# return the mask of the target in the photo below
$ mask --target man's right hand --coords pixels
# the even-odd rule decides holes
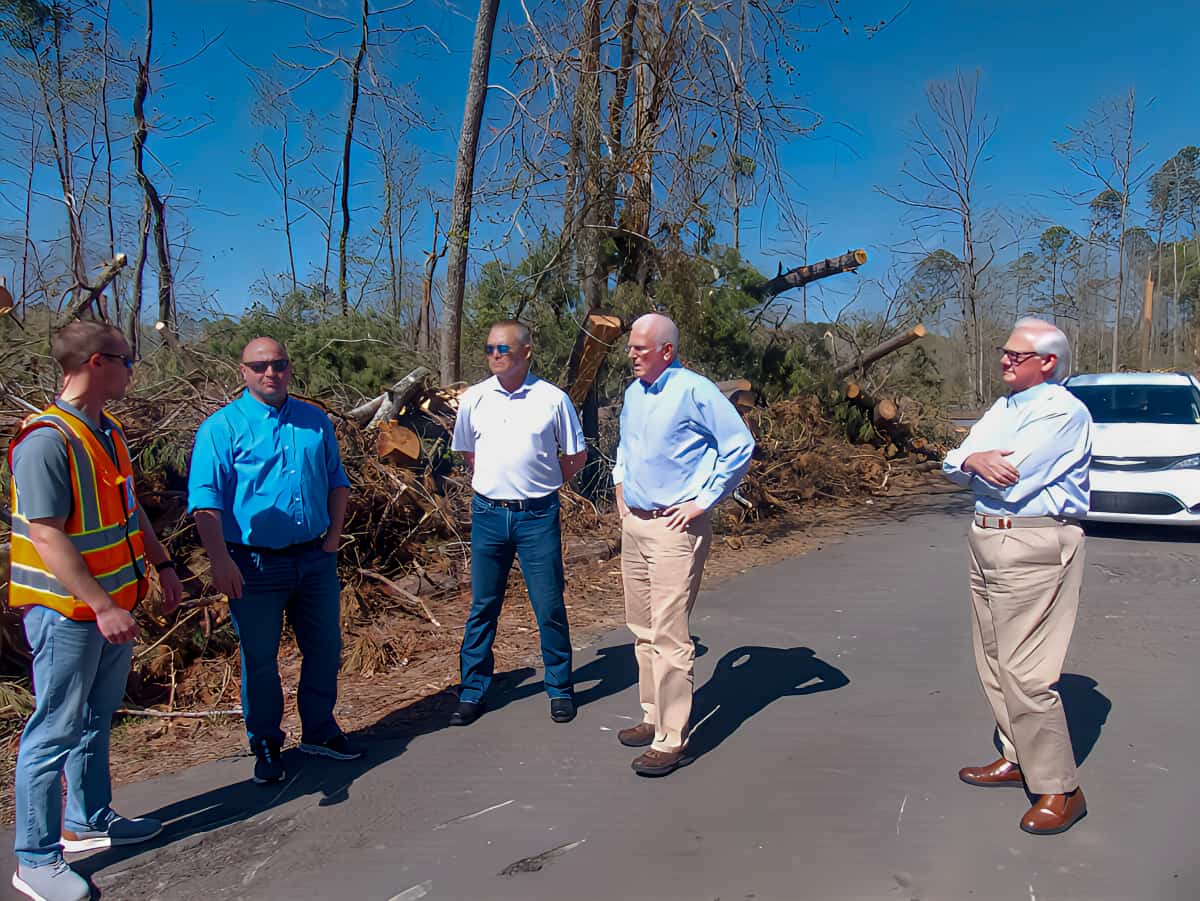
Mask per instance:
[[[95,614],[97,626],[102,635],[110,644],[123,644],[134,640],[139,633],[139,628],[131,613],[114,604]]]
[[[1019,471],[1008,462],[1005,458],[1011,455],[1014,451],[997,449],[972,454],[965,458],[961,468],[965,471],[974,473],[996,487],[1007,488],[1016,484],[1020,477]]]
[[[227,553],[211,559],[211,580],[215,589],[231,599],[238,599],[242,597],[243,583],[243,576],[234,560]]]

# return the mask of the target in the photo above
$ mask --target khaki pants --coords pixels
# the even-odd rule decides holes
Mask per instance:
[[[1031,793],[1056,794],[1074,790],[1078,785],[1074,757],[1060,695],[1052,686],[1059,680],[1075,622],[1084,567],[1084,536],[1080,526],[1068,524],[1036,528],[984,529],[973,523],[969,535],[973,612],[972,633],[979,677],[996,721],[1005,759],[1019,764]]]
[[[639,672],[639,696],[645,722],[655,726],[656,736],[651,748],[661,751],[677,751],[685,742],[692,703],[694,648],[689,629],[689,616],[697,595],[712,538],[711,518],[706,514],[692,521],[685,532],[671,531],[663,518],[643,519],[630,513],[622,519],[622,571],[627,623],[635,638],[635,651]]]

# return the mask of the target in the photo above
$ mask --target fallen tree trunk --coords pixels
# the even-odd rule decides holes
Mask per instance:
[[[349,411],[347,416],[362,426],[369,428],[396,418],[399,410],[425,389],[425,381],[432,373],[425,367],[417,367],[381,395]]]
[[[895,336],[883,342],[860,356],[852,362],[838,367],[834,371],[835,378],[843,378],[856,370],[862,369],[881,358],[925,336],[928,332],[924,326],[919,324],[906,332]]]
[[[598,312],[590,312],[586,318],[583,330],[583,344],[579,351],[574,376],[567,389],[567,394],[576,406],[581,405],[591,389],[601,365],[617,339],[624,331],[623,323],[620,317]]]
[[[103,292],[127,263],[127,256],[123,253],[118,253],[110,260],[105,263],[98,280],[94,286],[78,285],[86,289],[77,302],[70,307],[65,315],[64,322],[68,323],[80,317],[90,305],[97,301]],[[107,316],[103,320],[107,322]]]
[[[779,274],[758,287],[747,291],[750,295],[760,299],[767,299],[788,290],[834,275],[855,270],[867,262],[867,255],[864,250],[858,249],[808,265],[803,265],[782,273],[782,265]]]

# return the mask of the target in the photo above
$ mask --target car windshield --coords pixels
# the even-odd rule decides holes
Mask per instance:
[[[1125,423],[1200,424],[1200,392],[1187,385],[1138,385],[1134,384],[1073,386],[1068,384],[1068,389],[1086,405],[1095,423]]]

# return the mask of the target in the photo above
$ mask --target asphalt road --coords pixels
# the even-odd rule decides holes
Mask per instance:
[[[1090,814],[1061,837],[1032,837],[1016,828],[1027,803],[1020,791],[972,789],[955,778],[958,767],[994,758],[991,726],[970,653],[965,545],[966,499],[949,494],[801,558],[759,568],[700,595],[692,625],[705,650],[697,663],[697,762],[663,780],[637,778],[614,734],[639,714],[628,633],[617,631],[577,655],[581,715],[566,727],[551,723],[536,673],[515,673],[494,710],[468,729],[445,729],[445,704],[418,730],[396,715],[380,723],[362,765],[287,757],[293,780],[273,789],[250,785],[248,757],[218,762],[118,790],[116,807],[130,814],[157,811],[170,825],[154,846],[95,853],[77,863],[111,899],[561,899],[919,899],[923,900],[1200,899],[1195,818],[1200,789],[1195,773],[1200,724],[1196,653],[1199,622],[1200,546],[1195,537],[1109,531],[1089,537],[1085,596],[1062,685]]]

